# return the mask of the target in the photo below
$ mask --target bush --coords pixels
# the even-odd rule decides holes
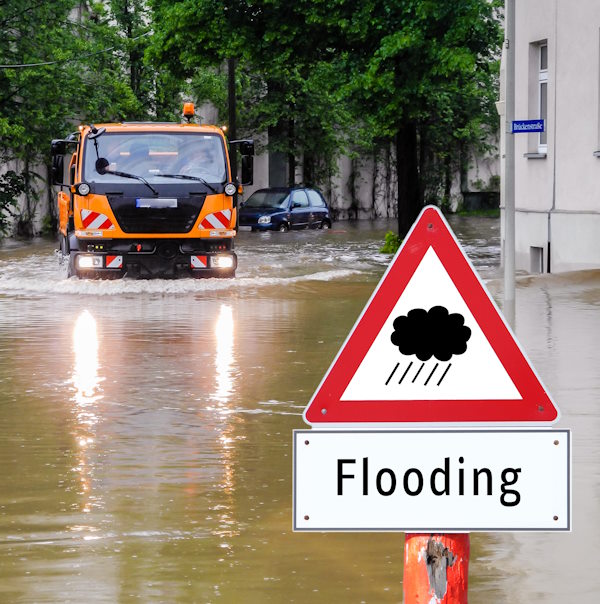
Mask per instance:
[[[392,231],[388,231],[385,235],[385,242],[383,246],[380,250],[381,253],[390,254],[395,254],[399,248],[402,241],[399,236]]]

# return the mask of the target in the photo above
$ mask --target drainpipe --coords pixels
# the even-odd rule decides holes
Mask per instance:
[[[504,298],[503,313],[510,326],[514,329],[515,325],[515,178],[515,141],[512,132],[512,122],[515,118],[515,0],[505,0],[505,36],[507,53],[505,97],[506,117],[505,168],[504,231]]]
[[[558,26],[558,0],[555,0],[554,35],[554,70],[553,74],[554,98],[553,125],[553,165],[552,180],[553,184],[552,193],[552,202],[551,207],[548,213],[547,248],[547,272],[552,273],[551,254],[551,226],[552,214],[556,208],[556,163],[557,147],[556,143],[557,135],[557,79],[558,67],[557,63],[558,59],[558,36],[557,32]]]

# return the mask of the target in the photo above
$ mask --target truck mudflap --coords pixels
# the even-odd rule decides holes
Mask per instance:
[[[237,265],[237,255],[232,251],[182,253],[180,249],[167,257],[156,253],[102,252],[94,251],[90,252],[76,251],[71,251],[69,255],[69,276],[76,276],[80,278],[103,279],[112,279],[125,277],[139,279],[163,278],[167,279],[178,278],[234,278]]]

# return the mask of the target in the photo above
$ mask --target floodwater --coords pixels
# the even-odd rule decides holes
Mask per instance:
[[[390,261],[377,251],[390,224],[380,223],[337,223],[332,231],[279,234],[242,233],[238,239],[240,266],[236,280],[86,282],[67,278],[49,242],[2,246],[0,257],[0,602],[136,602],[265,603],[402,602],[403,534],[293,534],[292,529],[292,429],[306,427],[300,414]],[[600,331],[600,271],[521,278],[517,290],[517,336],[563,414],[557,427],[573,429],[573,533],[474,534],[471,540],[470,603],[595,601],[600,582],[597,570],[600,544],[600,374],[597,354]],[[483,218],[452,218],[452,226],[496,299],[501,300],[498,220]]]

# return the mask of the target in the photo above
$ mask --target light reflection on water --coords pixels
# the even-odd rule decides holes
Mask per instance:
[[[236,280],[120,282],[113,283],[67,280],[49,245],[0,252],[0,477],[0,602],[106,601],[191,602],[329,603],[341,600],[386,603],[401,601],[402,541],[401,535],[296,535],[291,532],[291,431],[304,426],[300,414],[390,260],[378,250],[391,223],[335,225],[332,233],[242,234],[237,243],[241,269]],[[592,274],[581,280],[538,277],[523,281],[518,289],[517,336],[563,412],[562,428],[574,427],[574,480],[580,499],[575,501],[574,533],[558,540],[552,535],[474,535],[470,603],[535,601],[566,602],[561,585],[576,575],[572,601],[597,587],[593,560],[600,554],[598,495],[600,491],[597,396],[600,391],[595,338],[600,329],[597,310],[600,278]],[[474,264],[487,280],[499,277],[499,222],[455,218],[451,222]]]
[[[100,390],[99,363],[98,356],[99,348],[97,326],[95,319],[89,311],[84,310],[78,316],[74,326],[73,333],[74,367],[72,381],[75,391],[73,399],[74,405],[73,410],[75,415],[74,432],[77,448],[77,457],[78,463],[74,470],[79,474],[80,486],[80,493],[82,497],[81,511],[88,514],[93,506],[100,507],[100,498],[92,493],[92,484],[94,476],[94,465],[90,458],[96,434],[96,426],[99,420],[97,406],[102,397]],[[70,530],[77,531],[86,530],[95,530],[90,527],[82,527],[78,525]],[[91,537],[87,534],[83,539]]]
[[[216,348],[215,360],[216,378],[216,391],[213,397],[220,403],[226,403],[229,399],[233,389],[233,378],[231,370],[234,360],[234,331],[235,327],[233,315],[233,310],[231,306],[223,304],[220,308],[219,315],[215,326]]]

